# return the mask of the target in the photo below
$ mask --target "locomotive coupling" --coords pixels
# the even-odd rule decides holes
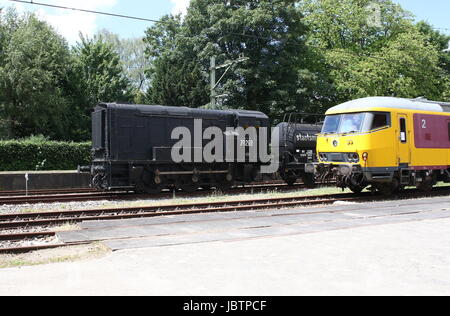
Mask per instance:
[[[305,165],[305,172],[308,173],[319,174],[324,173],[331,172],[336,175],[349,176],[353,174],[359,174],[363,172],[361,165],[341,164],[335,164],[313,163],[309,163]]]

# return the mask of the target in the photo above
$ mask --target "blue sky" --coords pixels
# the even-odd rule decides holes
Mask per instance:
[[[143,36],[145,29],[152,23],[102,16],[86,13],[53,9],[24,4],[16,4],[7,0],[0,0],[0,7],[4,7],[16,5],[20,11],[34,11],[54,26],[61,34],[67,38],[70,43],[74,43],[78,38],[78,34],[80,31],[86,34],[91,35],[103,28],[107,29],[118,34],[122,37],[138,37]],[[181,12],[185,12],[190,0],[89,0],[85,1],[75,0],[36,0],[39,2],[64,6],[73,7],[136,16],[151,19],[158,19],[165,14]],[[448,29],[440,31],[450,34],[450,0],[393,0],[417,16],[417,20],[425,20],[437,28]]]

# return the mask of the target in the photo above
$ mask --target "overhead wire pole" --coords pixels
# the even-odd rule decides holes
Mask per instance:
[[[217,103],[217,98],[221,97],[226,95],[222,95],[218,96],[216,92],[216,89],[222,80],[233,66],[239,63],[245,62],[246,61],[250,59],[247,57],[242,56],[239,58],[233,61],[229,61],[221,65],[217,66],[216,65],[216,56],[212,56],[210,62],[211,68],[210,66],[211,76],[211,88],[210,97],[211,99],[210,104],[212,109],[216,109]],[[217,82],[216,80],[216,72],[218,69],[222,69],[223,68],[227,68],[223,74]]]

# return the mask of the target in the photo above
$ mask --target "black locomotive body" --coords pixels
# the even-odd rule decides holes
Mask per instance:
[[[300,177],[308,187],[314,186],[315,182],[314,176],[305,172],[305,167],[307,163],[311,163],[317,161],[316,148],[317,140],[317,136],[321,131],[323,125],[319,122],[310,123],[296,122],[291,122],[289,121],[281,123],[277,126],[279,129],[279,149],[280,165],[279,172],[282,179],[290,185],[293,185]]]
[[[268,147],[271,142],[270,124],[267,116],[261,112],[233,110],[220,111],[175,107],[102,103],[97,106],[92,115],[92,165],[88,167],[81,167],[80,171],[92,173],[92,187],[103,190],[132,190],[143,193],[156,193],[165,188],[181,189],[187,192],[196,191],[199,187],[227,189],[235,184],[246,184],[258,179],[261,166],[271,164],[273,161],[261,161],[260,156],[261,148],[267,152],[271,152]],[[316,161],[316,136],[321,130],[322,124],[315,122],[295,119],[291,116],[278,126],[278,144],[279,174],[284,181],[291,185],[301,178],[309,186],[315,185],[313,175],[305,173],[305,164]],[[180,152],[188,151],[190,159],[174,162],[173,151],[178,149],[180,138],[174,137],[173,132],[180,127],[187,131],[192,139]],[[217,137],[222,137],[223,158],[207,162],[202,154],[206,146]],[[219,136],[203,136],[209,128],[215,128]],[[245,133],[251,126],[256,133],[252,137]],[[266,127],[266,133],[259,132]],[[257,153],[256,159],[251,153]],[[229,142],[230,136],[234,140]],[[272,159],[277,156],[271,154]]]
[[[177,188],[188,192],[203,187],[227,188],[238,182],[247,183],[253,181],[258,173],[262,162],[250,160],[247,153],[245,160],[236,158],[207,163],[201,158],[196,160],[195,155],[203,151],[204,146],[212,140],[204,140],[202,134],[209,127],[219,128],[225,139],[231,133],[228,128],[269,127],[269,118],[261,112],[231,110],[223,111],[160,106],[107,104],[103,103],[96,107],[92,116],[92,138],[93,142],[92,155],[93,159],[92,166],[88,167],[91,174],[93,187],[106,190],[127,189],[148,193],[158,192],[164,188]],[[201,137],[200,144],[192,140],[190,149],[192,160],[175,163],[171,152],[180,140],[172,139],[172,131],[182,126],[189,131],[193,137]],[[245,140],[243,144],[233,143],[235,155],[237,146],[251,146]],[[229,153],[231,145],[224,140],[224,153]],[[197,126],[201,119],[201,128]]]

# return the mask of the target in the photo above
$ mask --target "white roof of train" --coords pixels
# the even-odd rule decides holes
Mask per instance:
[[[346,112],[354,110],[359,111],[363,110],[367,108],[389,108],[404,109],[425,111],[436,112],[450,112],[450,103],[441,102],[435,101],[430,101],[426,99],[421,98],[415,99],[407,99],[391,97],[368,97],[366,98],[358,99],[347,102],[336,106],[329,109],[327,113]]]

